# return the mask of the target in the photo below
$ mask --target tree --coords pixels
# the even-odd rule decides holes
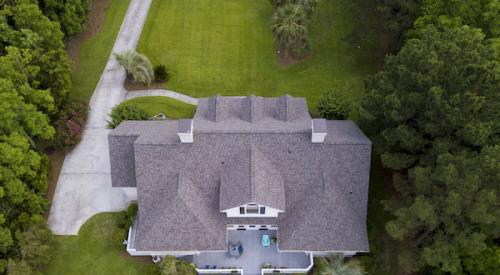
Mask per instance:
[[[500,246],[497,244],[490,244],[487,249],[483,250],[482,252],[477,255],[471,256],[465,259],[465,268],[467,272],[473,275],[498,275],[498,270],[500,266]]]
[[[398,177],[394,185],[403,197],[398,207],[387,202],[388,209],[392,211],[396,218],[388,223],[386,227],[390,235],[397,240],[410,239],[412,244],[411,254],[405,256],[411,259],[412,266],[404,267],[409,271],[428,266],[447,272],[455,274],[462,273],[465,260],[475,257],[479,257],[487,248],[487,240],[499,238],[500,234],[500,165],[500,146],[486,146],[481,152],[444,153],[439,155],[435,166],[418,166],[409,170],[408,177]]]
[[[302,5],[307,16],[310,17],[313,13],[319,1],[320,0],[292,0],[292,2],[298,4]]]
[[[52,233],[45,222],[40,222],[40,223],[29,226],[28,229],[20,233],[18,238],[19,240],[19,248],[22,259],[28,263],[33,267],[38,268],[45,264],[49,261],[50,257],[50,247],[49,245],[52,238]]]
[[[134,103],[129,102],[125,102],[113,108],[110,115],[111,119],[108,123],[107,128],[113,129],[117,127],[122,121],[127,120],[146,120],[151,116],[147,112]]]
[[[367,85],[367,93],[361,102],[360,115],[365,128],[373,134],[376,152],[380,154],[385,167],[396,169],[403,169],[412,167],[418,164],[429,166],[435,161],[435,156],[441,153],[459,151],[464,147],[478,148],[498,142],[499,128],[497,123],[500,116],[500,94],[498,90],[500,83],[500,74],[498,54],[480,31],[466,26],[455,28],[429,26],[418,33],[417,37],[408,40],[405,45],[397,55],[387,57],[384,69],[375,76]]]
[[[429,268],[443,272],[462,273],[465,259],[476,256],[486,249],[488,242],[499,237],[499,185],[498,147],[491,147],[499,143],[500,95],[498,91],[500,84],[499,53],[491,41],[486,40],[480,30],[465,26],[457,27],[447,24],[423,26],[416,30],[397,55],[388,57],[384,68],[367,84],[367,95],[362,101],[360,111],[361,120],[374,141],[374,149],[380,154],[384,166],[396,170],[393,183],[401,197],[384,203],[396,218],[385,226],[394,239],[405,240],[413,246],[400,256],[400,261],[408,271]]]
[[[54,130],[49,124],[49,119],[47,115],[41,112],[32,104],[27,103],[21,95],[28,87],[15,85],[10,79],[0,78],[0,127],[0,174],[0,258],[9,259],[7,269],[10,275],[18,270],[20,274],[25,274],[26,268],[29,263],[25,261],[19,261],[18,253],[19,245],[15,232],[21,232],[35,221],[42,220],[41,214],[46,210],[47,202],[44,196],[47,186],[48,158],[39,154],[33,147],[35,139],[42,138],[49,139],[54,135]],[[0,262],[1,269],[5,262]]]
[[[283,48],[285,51],[285,58],[287,58],[290,51],[299,46],[301,41],[307,38],[307,19],[306,14],[302,5],[288,3],[283,6],[278,8],[272,19],[272,30],[276,41],[279,47]]]
[[[396,38],[396,42],[395,45],[392,45],[393,50],[398,50],[403,41],[406,31],[410,29],[415,21],[418,17],[420,13],[420,7],[423,0],[377,0],[377,9],[384,19],[384,28],[389,31],[393,33]]]
[[[52,96],[55,108],[50,113],[56,112],[61,105],[66,101],[68,93],[71,87],[70,74],[71,74],[68,60],[63,41],[63,35],[57,22],[53,22],[48,18],[44,16],[36,4],[32,4],[29,0],[19,1],[9,4],[3,5],[0,9],[0,47],[0,55],[4,54],[8,46],[14,46],[20,50],[23,57],[23,62],[15,64],[14,68],[18,69],[22,72],[28,72],[28,85],[34,89],[41,90],[48,90]]]
[[[34,274],[33,270],[26,261],[19,261],[9,260],[7,266],[7,275],[29,275]]]
[[[352,107],[352,101],[348,98],[342,93],[335,89],[330,89],[322,93],[318,101],[318,110],[323,118],[331,120],[337,119],[342,120],[348,117]]]
[[[39,0],[39,5],[44,14],[52,20],[59,22],[62,31],[66,37],[72,36],[79,32],[83,31],[84,23],[86,22],[88,13],[90,11],[91,5],[90,0]]]
[[[421,8],[421,15],[415,22],[416,28],[429,24],[439,24],[443,21],[447,21],[457,26],[466,25],[473,27],[480,28],[486,36],[490,38],[497,37],[500,35],[500,24],[497,22],[500,15],[500,6],[497,0],[470,0],[466,1],[454,0],[423,0]]]
[[[177,257],[171,256],[166,256],[162,258],[163,259],[159,262],[160,274],[163,275],[195,275],[197,274],[196,270],[193,265],[187,262],[181,261],[176,258]]]
[[[153,82],[154,78],[154,72],[152,64],[146,56],[136,52],[132,51],[127,51],[122,53],[115,53],[114,55],[119,65],[121,65],[125,69],[128,79],[137,82],[143,83],[149,85]]]
[[[324,257],[317,257],[315,260],[315,265],[313,274],[316,275],[361,275],[365,274],[365,273],[359,261],[355,260],[350,260],[345,262],[342,254],[334,254],[326,258]]]

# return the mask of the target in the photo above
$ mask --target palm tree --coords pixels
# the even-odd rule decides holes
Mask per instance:
[[[314,11],[317,4],[318,4],[319,0],[297,0],[296,3],[300,4],[303,6],[306,13],[308,17],[312,15],[313,11]]]
[[[114,56],[120,66],[121,65],[125,70],[127,75],[127,79],[136,82],[144,83],[145,84],[150,85],[154,79],[154,73],[152,64],[146,56],[131,50],[119,54],[115,52]]]
[[[272,30],[279,47],[285,48],[285,58],[287,58],[290,50],[295,46],[297,46],[298,42],[306,38],[307,32],[306,23],[307,19],[306,14],[302,5],[290,3],[278,8],[272,19]]]
[[[314,275],[361,275],[366,274],[358,260],[350,260],[344,263],[344,256],[341,254],[333,254],[326,258],[322,257],[316,258],[315,262]]]

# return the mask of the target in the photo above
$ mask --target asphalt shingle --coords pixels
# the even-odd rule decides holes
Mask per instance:
[[[201,99],[194,120],[194,143],[181,144],[176,132],[177,121],[124,122],[110,134],[110,147],[113,181],[113,186],[137,186],[139,210],[136,240],[137,250],[154,251],[188,250],[201,251],[226,250],[226,225],[231,224],[277,224],[280,250],[333,251],[368,251],[368,241],[366,227],[366,218],[371,149],[371,143],[352,121],[326,121],[327,136],[324,143],[311,143],[311,119],[305,108],[305,100],[296,98],[220,97],[216,99]],[[259,200],[262,204],[284,210],[277,218],[228,218],[219,211],[225,208],[245,204],[251,200]],[[215,111],[218,123],[206,117],[210,103],[224,109]],[[288,109],[285,121],[275,115],[284,105],[295,107]],[[135,182],[131,177],[132,163],[135,170]],[[249,115],[246,108],[252,108],[254,113]]]

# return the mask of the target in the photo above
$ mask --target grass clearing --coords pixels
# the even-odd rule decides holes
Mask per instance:
[[[72,78],[72,89],[70,92],[70,98],[73,100],[79,100],[85,102],[89,101],[95,89],[109,57],[122,22],[127,10],[130,0],[111,0],[106,10],[104,22],[100,31],[95,35],[86,40],[81,48],[79,66],[73,71]]]
[[[62,274],[83,275],[94,274],[98,275],[113,274],[131,275],[140,274],[155,274],[156,268],[152,263],[150,258],[140,257],[132,257],[127,254],[122,244],[125,234],[125,230],[118,228],[118,221],[123,213],[101,213],[94,216],[85,223],[80,230],[78,236],[54,236],[54,241],[52,245],[52,251],[51,260],[42,273],[47,275],[52,274],[57,275]]]
[[[138,51],[146,54],[154,64],[165,64],[170,71],[171,77],[166,85],[168,89],[180,92],[196,97],[204,97],[216,94],[227,95],[239,95],[252,94],[264,96],[277,96],[287,93],[296,96],[303,96],[308,99],[309,107],[315,108],[317,99],[322,91],[329,88],[339,88],[351,98],[356,99],[362,94],[364,78],[374,72],[383,58],[376,42],[372,48],[360,49],[344,42],[351,32],[354,20],[376,20],[370,17],[362,18],[353,18],[352,9],[352,1],[344,0],[321,1],[317,8],[310,25],[310,36],[313,47],[313,55],[302,63],[285,67],[278,64],[275,57],[273,36],[270,27],[270,21],[273,10],[269,0],[154,0],[138,46]],[[380,58],[364,59],[361,64],[357,57],[362,50]]]
[[[166,115],[169,119],[174,119],[193,118],[196,110],[196,106],[189,104],[173,99],[165,97],[159,96],[154,96],[150,97],[141,97],[130,99],[120,104],[134,103],[146,111],[152,116],[158,113],[162,113]]]

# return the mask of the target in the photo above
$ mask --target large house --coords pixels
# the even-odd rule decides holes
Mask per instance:
[[[367,206],[371,151],[371,142],[352,121],[334,121],[310,118],[305,99],[286,95],[278,98],[249,97],[214,97],[200,99],[194,119],[151,121],[124,121],[109,134],[112,183],[114,187],[136,187],[138,196],[138,213],[136,221],[130,231],[127,250],[130,254],[158,256],[165,255],[190,256],[201,274],[236,270],[246,274],[262,274],[273,271],[303,272],[312,266],[313,256],[339,252],[349,256],[369,250],[366,226]],[[238,243],[241,255],[232,258],[227,250]],[[272,245],[264,245],[263,235],[271,236]]]

